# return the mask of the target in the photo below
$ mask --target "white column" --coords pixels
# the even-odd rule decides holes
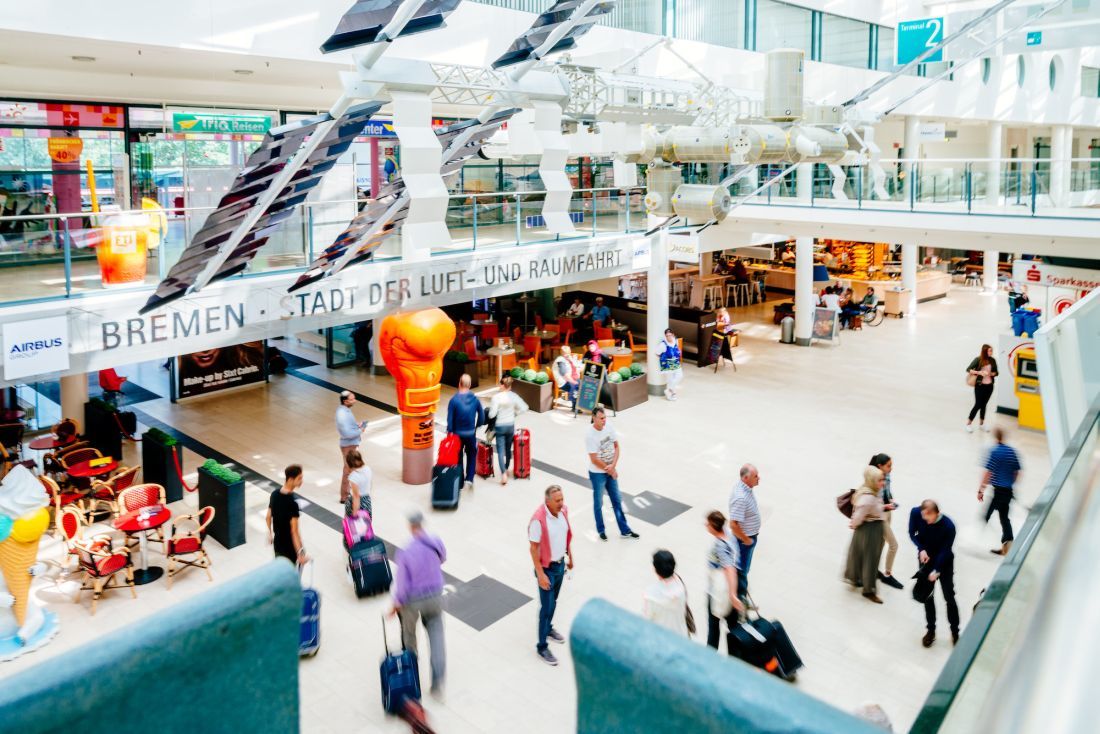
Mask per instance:
[[[800,237],[796,239],[795,259],[796,269],[795,296],[795,343],[802,346],[810,346],[815,303],[814,299],[813,262],[813,251],[814,239],[810,237]]]
[[[655,235],[651,236],[651,262],[648,270],[647,293],[647,344],[649,348],[647,355],[647,387],[649,395],[660,395],[664,393],[665,377],[660,371],[657,357],[653,350],[664,337],[664,330],[669,326],[669,282],[668,237],[667,228],[662,228]],[[650,223],[660,220],[650,217]]]
[[[388,374],[388,370],[385,365],[379,347],[379,337],[384,314],[373,320],[372,325],[372,336],[370,345],[372,362],[371,369],[371,374],[380,375]]]
[[[902,244],[902,286],[910,292],[906,315],[915,315],[917,308],[917,272],[920,244]]]
[[[62,418],[70,418],[76,421],[81,433],[84,431],[84,404],[89,400],[88,381],[87,374],[82,373],[74,375],[68,375],[60,378],[60,398]]]
[[[1002,170],[1001,160],[1004,156],[1003,151],[1003,125],[999,122],[990,122],[988,128],[987,152],[986,177],[986,203],[991,206],[1000,206],[1000,194]]]
[[[802,163],[797,166],[796,171],[796,186],[797,200],[800,202],[809,202],[812,200],[813,168],[814,164],[810,163]]]
[[[1073,138],[1072,127],[1067,125],[1053,125],[1051,139],[1050,192],[1051,201],[1055,207],[1065,207],[1069,206],[1070,182],[1070,160],[1072,156],[1072,142]]]
[[[903,145],[904,158],[913,161],[920,158],[920,144],[919,140],[920,118],[915,116],[907,116],[905,123]],[[902,190],[905,202],[909,201],[912,178],[914,174],[912,162],[904,167],[905,176]]]
[[[987,251],[984,253],[983,268],[983,287],[985,291],[996,293],[998,289],[998,270],[999,252],[995,251]]]

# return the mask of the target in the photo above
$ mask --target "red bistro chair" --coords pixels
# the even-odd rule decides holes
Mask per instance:
[[[477,352],[475,341],[471,338],[466,340],[464,344],[464,350],[470,362],[477,364],[479,373],[483,364],[488,362],[488,357]]]
[[[118,495],[117,504],[119,515],[135,511],[145,507],[150,507],[158,505],[166,505],[165,490],[160,484],[145,483],[131,486],[123,491]],[[146,531],[147,537],[151,539],[162,543],[166,547],[166,541],[161,527]],[[135,535],[132,539],[132,545],[128,539],[128,547],[137,544],[139,539]]]
[[[167,566],[168,588],[171,588],[172,580],[175,575],[189,567],[203,568],[211,582],[210,560],[203,546],[207,528],[215,514],[215,508],[206,505],[193,515],[183,515],[175,518],[172,535],[167,542]]]
[[[122,584],[116,582],[115,576],[121,572],[125,574],[125,584],[130,588],[132,596],[136,599],[131,558],[127,548],[114,549],[109,538],[99,538],[86,542],[77,542],[74,547],[84,574],[81,586],[74,601],[79,603],[83,590],[93,590],[91,614],[95,614],[96,605],[104,590],[115,588],[120,588]]]
[[[95,516],[103,505],[112,515],[117,515],[119,511],[118,504],[119,495],[134,484],[141,465],[129,468],[123,467],[107,480],[93,480],[87,499],[88,505],[89,522]]]

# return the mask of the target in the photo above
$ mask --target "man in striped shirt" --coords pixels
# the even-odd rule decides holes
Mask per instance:
[[[754,465],[746,464],[740,468],[740,480],[731,493],[729,503],[729,524],[737,542],[740,561],[738,580],[738,595],[742,598],[748,591],[748,575],[761,524],[760,514],[754,489],[759,483],[759,473]]]

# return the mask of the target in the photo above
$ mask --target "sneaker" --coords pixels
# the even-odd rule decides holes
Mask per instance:
[[[548,650],[550,649],[545,649],[537,652],[542,661],[551,666],[557,666],[558,662],[557,658]]]
[[[664,392],[665,399],[670,401],[674,398],[672,398],[672,393],[667,388]]]
[[[467,481],[465,485],[465,489],[469,490],[473,490],[474,488],[474,482],[472,481]]]
[[[973,433],[973,426],[969,423],[965,425],[965,431],[969,433]]]
[[[928,630],[922,639],[922,643],[923,647],[927,648],[931,647],[935,639],[935,632],[931,630]]]
[[[986,432],[990,432],[991,428],[987,425],[983,423],[980,427],[982,431]]]
[[[878,575],[879,580],[886,585],[896,589],[903,589],[905,586],[892,575],[887,575],[880,572]]]
[[[556,630],[555,629],[551,629],[547,636],[550,641],[560,644],[565,644],[565,637]]]
[[[640,536],[636,532],[630,531],[625,533],[621,534],[621,538],[626,539],[638,539]]]
[[[600,540],[605,541],[607,541],[607,536],[605,532],[600,532],[599,535]]]

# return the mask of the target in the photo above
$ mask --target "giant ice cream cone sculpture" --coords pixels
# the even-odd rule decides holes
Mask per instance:
[[[385,365],[396,381],[398,408],[403,420],[403,482],[410,484],[425,484],[431,480],[432,455],[434,446],[434,415],[440,396],[440,381],[442,374],[442,356],[454,341],[456,333],[455,325],[443,311],[433,308],[424,310],[390,315],[383,320],[379,336],[379,343]]]
[[[11,519],[10,532],[0,542],[0,568],[5,586],[14,599],[12,610],[18,625],[22,627],[26,621],[28,601],[32,579],[31,568],[36,563],[40,539],[49,526],[48,499],[41,485],[25,467],[17,466],[5,478],[0,488],[0,515]]]

